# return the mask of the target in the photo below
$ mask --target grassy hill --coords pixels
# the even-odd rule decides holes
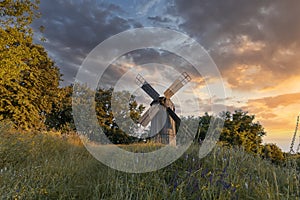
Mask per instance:
[[[218,146],[206,157],[202,159],[197,158],[198,146],[193,146],[179,159],[167,167],[158,171],[144,174],[132,174],[116,171],[102,164],[92,157],[82,145],[79,139],[74,136],[64,138],[56,133],[39,133],[23,134],[0,132],[0,199],[150,199],[260,199],[300,199],[300,173],[296,169],[296,163],[293,159],[286,161],[285,166],[277,166],[254,155],[247,154],[240,148],[227,148]],[[150,148],[144,145],[131,145],[129,149],[138,151],[142,148]]]

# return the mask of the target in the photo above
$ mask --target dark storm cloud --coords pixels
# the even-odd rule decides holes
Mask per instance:
[[[300,1],[294,1],[292,0],[284,1],[236,0],[223,1],[213,0],[193,0],[189,1],[175,0],[175,6],[169,9],[174,16],[180,17],[185,21],[179,25],[181,29],[198,40],[208,50],[216,63],[220,68],[225,78],[227,78],[230,85],[234,85],[239,89],[258,89],[267,87],[271,84],[280,84],[281,81],[295,74],[300,74],[300,63],[298,60],[300,53]],[[257,66],[261,66],[260,73],[247,77],[250,79],[254,79],[253,83],[241,81],[239,79],[240,74],[236,72],[233,76],[233,71],[238,65]],[[263,74],[268,74],[269,80],[263,79]]]
[[[218,43],[222,38],[233,39],[239,35],[248,35],[252,41],[265,41],[274,42],[274,45],[280,45],[285,46],[295,42],[296,39],[299,39],[300,31],[299,20],[300,2],[291,0],[285,1],[271,1],[269,0],[265,1],[255,0],[251,1],[245,0],[231,0],[227,1],[209,0],[192,0],[188,2],[181,0],[176,0],[176,13],[185,19],[185,22],[180,26],[186,30],[198,37],[205,46],[210,47],[212,43]]]
[[[50,54],[59,66],[64,76],[63,78],[69,82],[72,82],[78,68],[85,57],[94,47],[107,38],[115,34],[128,29],[131,27],[142,26],[131,19],[124,19],[118,15],[123,12],[117,5],[100,3],[96,3],[96,1],[66,1],[54,0],[52,1],[42,1],[40,7],[42,17],[34,22],[33,26],[36,30],[42,24],[45,28],[44,36],[47,40],[47,42],[43,44],[50,53]]]
[[[300,1],[290,0],[286,1],[236,0],[220,1],[216,0],[193,0],[189,1],[175,0],[174,3],[165,3],[168,13],[160,14],[155,12],[145,18],[155,26],[166,27],[179,27],[180,31],[184,32],[193,37],[207,49],[219,68],[223,76],[232,88],[246,90],[266,88],[271,87],[296,74],[300,74],[300,62],[299,58],[300,46]],[[45,46],[60,68],[65,80],[72,82],[78,68],[86,54],[102,41],[115,34],[133,27],[142,27],[143,21],[133,14],[124,11],[117,5],[89,0],[87,1],[56,0],[52,1],[42,1],[41,6],[42,17],[34,23],[35,30],[41,25],[46,27],[44,34],[47,40]],[[184,62],[170,54],[157,52],[144,52],[134,53],[131,58],[139,65],[149,61],[168,64],[183,65],[182,70],[191,68]],[[243,67],[237,70],[237,66],[245,66]],[[132,20],[129,16],[135,16]]]
[[[189,63],[184,59],[173,53],[166,51],[149,48],[145,49],[141,49],[132,51],[124,55],[121,58],[117,58],[115,62],[110,65],[106,70],[104,75],[100,83],[101,85],[105,85],[105,87],[113,87],[116,83],[126,71],[130,69],[125,67],[129,62],[135,68],[142,68],[151,74],[155,74],[157,72],[161,74],[164,78],[166,82],[173,82],[177,78],[178,74],[174,75],[177,77],[173,77],[171,73],[165,66],[170,66],[175,69],[178,73],[187,72],[192,78],[192,82],[197,82],[197,84],[203,86],[204,82],[199,82],[199,77],[202,77],[197,70]],[[162,65],[152,65],[148,63],[156,63]],[[122,62],[119,61],[122,60]]]

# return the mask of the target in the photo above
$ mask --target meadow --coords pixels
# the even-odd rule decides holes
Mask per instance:
[[[197,155],[199,146],[194,145],[179,159],[167,167],[157,171],[141,174],[131,174],[114,170],[102,164],[91,156],[84,147],[78,137],[74,135],[64,137],[57,133],[51,132],[40,133],[36,132],[23,134],[6,131],[1,131],[0,136],[0,199],[7,199],[137,199],[230,199],[300,199],[300,174],[297,170],[297,164],[296,159],[287,159],[283,165],[276,165],[255,155],[248,154],[240,147],[223,147],[219,145],[205,158],[199,159]],[[144,148],[156,148],[145,144],[122,147],[138,151]]]

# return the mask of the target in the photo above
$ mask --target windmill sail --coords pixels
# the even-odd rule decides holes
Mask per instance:
[[[155,100],[159,98],[159,93],[144,79],[139,73],[136,78],[136,82],[150,97],[154,100]]]
[[[139,120],[139,122],[142,126],[146,127],[150,122],[156,115],[159,111],[159,105],[154,105],[150,107],[142,116]]]
[[[179,90],[187,83],[191,80],[191,77],[185,72],[183,72],[180,77],[177,78],[173,83],[164,93],[165,97],[169,99],[170,98]]]
[[[172,109],[168,107],[167,110],[168,113],[175,122],[176,129],[176,133],[177,132],[181,122],[181,120],[177,115]]]
[[[145,127],[151,122],[150,132],[150,136],[156,141],[164,144],[168,144],[176,146],[176,135],[179,129],[180,124],[181,120],[174,111],[175,109],[173,102],[169,99],[187,83],[191,80],[191,77],[185,72],[173,82],[173,83],[164,93],[165,97],[160,97],[158,92],[154,90],[152,86],[139,74],[136,78],[136,82],[153,100],[150,106],[151,106],[142,116],[139,120],[139,124]]]

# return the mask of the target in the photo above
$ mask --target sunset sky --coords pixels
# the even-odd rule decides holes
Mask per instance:
[[[284,150],[288,151],[294,130],[297,116],[300,112],[300,1],[294,0],[281,1],[277,0],[228,0],[224,1],[214,0],[192,0],[188,1],[180,0],[134,0],[130,1],[116,0],[105,1],[79,0],[54,0],[50,1],[42,0],[40,7],[42,17],[34,22],[33,27],[36,32],[36,43],[42,35],[47,41],[42,43],[61,70],[64,81],[61,85],[68,85],[72,83],[83,60],[93,48],[106,39],[125,30],[142,27],[161,27],[179,31],[193,38],[205,48],[217,66],[223,79],[227,94],[226,105],[228,110],[242,109],[256,115],[256,120],[260,121],[267,133],[264,142],[275,143]],[[155,52],[139,52],[128,55],[119,61],[119,65],[124,66],[141,63],[155,59],[170,59],[171,55]],[[208,96],[203,93],[205,86],[201,78],[194,77],[192,83],[194,90],[198,88],[198,100],[203,113],[213,103],[218,104],[218,96]],[[148,65],[154,69],[154,76],[170,71],[166,65]],[[46,28],[43,34],[38,31],[41,24]],[[170,76],[170,80],[165,81],[170,84],[175,77]],[[295,144],[299,144],[299,134]],[[186,104],[193,103],[185,99]]]

